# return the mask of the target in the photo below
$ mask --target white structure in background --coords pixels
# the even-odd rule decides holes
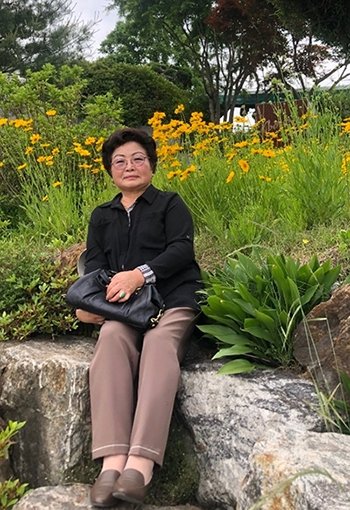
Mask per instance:
[[[255,118],[254,120],[255,112],[255,108],[248,107],[242,106],[234,108],[234,116],[232,125],[232,129],[234,132],[249,131],[255,123]],[[220,118],[220,123],[225,122],[223,117]],[[228,111],[228,116],[230,113]]]

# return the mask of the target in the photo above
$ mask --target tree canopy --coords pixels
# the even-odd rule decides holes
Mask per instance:
[[[72,17],[72,0],[1,0],[0,5],[0,71],[7,72],[19,71],[22,75],[27,68],[34,70],[39,69],[47,62],[56,65],[79,60],[92,34],[92,26],[81,23]]]
[[[196,2],[189,0],[175,3],[171,0],[149,0],[145,1],[129,0],[114,0],[113,4],[124,18],[116,27],[104,46],[105,50],[120,57],[126,52],[132,58],[132,48],[125,43],[133,38],[137,41],[137,58],[142,61],[149,61],[151,50],[162,50],[163,58],[168,58],[168,62],[174,62],[190,69],[200,78],[209,102],[210,115],[213,120],[218,121],[222,112],[222,97],[224,113],[232,109],[236,98],[248,78],[255,74],[257,66],[263,64],[272,53],[283,50],[283,34],[279,28],[273,7],[264,0],[251,0],[245,3],[238,0],[220,0],[215,3],[211,0],[203,0]],[[230,16],[229,21],[225,20],[228,12]]]
[[[278,10],[280,14],[285,20],[289,20],[291,16],[296,17],[307,22],[311,27],[312,31],[318,38],[327,43],[334,46],[341,47],[346,53],[350,53],[350,4],[349,0],[324,0],[320,1],[310,0],[270,0]]]

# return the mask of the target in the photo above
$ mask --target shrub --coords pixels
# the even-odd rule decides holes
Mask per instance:
[[[225,268],[213,275],[207,274],[205,292],[206,300],[202,307],[203,312],[211,324],[199,326],[201,331],[218,341],[219,350],[213,359],[231,357],[235,358],[220,369],[220,373],[229,374],[252,371],[255,367],[272,364],[286,366],[293,361],[291,336],[296,326],[301,320],[315,305],[329,297],[332,286],[339,274],[340,267],[331,268],[329,260],[320,265],[316,256],[312,257],[308,263],[302,265],[290,257],[268,255],[265,261],[261,260],[257,263],[251,258],[239,252],[235,258],[229,257]]]
[[[0,510],[5,510],[14,506],[27,490],[28,484],[21,484],[18,479],[9,479],[11,480],[0,481]],[[18,422],[10,420],[5,428],[0,431],[0,459],[8,459],[10,445],[14,444],[12,437],[13,438],[25,424],[25,422]]]
[[[34,334],[48,334],[53,335],[68,332],[77,328],[77,321],[65,302],[64,295],[69,285],[76,277],[76,269],[68,266],[62,267],[53,249],[43,249],[35,239],[30,239],[19,236],[13,236],[0,241],[0,264],[2,268],[2,277],[0,281],[0,309],[4,311],[0,316],[0,340],[23,340]]]
[[[97,94],[102,95],[108,93],[112,93],[114,97],[120,98],[123,106],[123,115],[124,123],[129,126],[136,126],[147,125],[148,119],[152,116],[155,111],[159,110],[171,113],[178,104],[185,101],[186,97],[186,93],[181,89],[162,76],[153,71],[151,67],[127,64],[121,64],[114,62],[112,58],[104,58],[88,65],[85,70],[84,77],[88,83],[85,90],[86,96],[92,96]]]

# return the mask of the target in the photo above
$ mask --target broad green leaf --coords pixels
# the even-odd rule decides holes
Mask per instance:
[[[277,327],[275,326],[277,326],[275,322],[270,316],[265,313],[261,311],[257,310],[255,314],[255,318],[266,328],[272,333],[272,331],[275,335]]]
[[[244,345],[233,345],[232,347],[220,349],[212,358],[213,360],[216,359],[229,356],[234,356],[246,354],[254,352],[251,348],[251,347]]]
[[[274,339],[272,334],[260,325],[259,321],[255,320],[257,319],[253,319],[247,318],[244,323],[244,327],[243,331],[244,331],[251,334],[252,335],[257,338],[263,339],[270,343],[274,343]]]
[[[283,297],[285,305],[288,309],[291,305],[292,301],[290,294],[290,288],[280,267],[276,265],[271,267],[271,273],[280,293],[281,297]]]
[[[238,259],[240,264],[244,269],[244,270],[249,277],[251,279],[255,279],[256,275],[260,274],[260,269],[258,269],[258,268],[252,260],[252,259],[242,253],[238,253],[237,256]]]
[[[327,294],[330,292],[332,286],[336,281],[340,273],[341,268],[340,266],[336,266],[328,271],[324,276],[323,283],[325,290]]]
[[[315,295],[316,291],[317,291],[318,287],[316,284],[315,286],[309,287],[305,293],[301,296],[300,301],[300,302],[303,307],[312,300],[312,299]]]
[[[241,296],[241,298],[248,303],[251,303],[255,308],[259,307],[260,303],[259,302],[249,291],[246,286],[240,283],[237,284],[237,289],[239,292]]]
[[[250,316],[254,316],[255,312],[255,308],[253,307],[251,303],[247,302],[243,299],[235,299],[234,301],[237,305],[241,307],[241,308],[245,313],[245,318],[248,313]]]
[[[240,330],[240,328],[238,325],[237,326],[233,320],[227,317],[215,316],[217,315],[212,314],[208,311],[204,310],[203,306],[202,310],[205,315],[212,321],[217,323],[222,324],[228,327],[236,330]]]
[[[256,367],[254,364],[247,360],[243,359],[238,359],[229,362],[224,365],[218,370],[218,374],[227,375],[231,375],[243,373],[248,373],[253,371]]]
[[[211,296],[213,297],[208,298],[208,304],[213,312],[217,315],[228,315],[236,321],[243,321],[246,315],[240,306],[234,301],[229,301],[220,299],[216,296]]]
[[[301,303],[300,302],[300,295],[299,290],[295,282],[289,277],[287,277],[287,281],[290,289],[290,295],[293,302]]]
[[[221,325],[205,325],[201,326],[197,326],[200,331],[213,336],[222,342],[232,345],[239,344],[248,344],[249,340],[246,336],[237,334],[236,332],[229,328]]]

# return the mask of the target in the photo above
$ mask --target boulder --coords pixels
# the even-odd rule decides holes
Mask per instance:
[[[320,434],[312,432],[301,433],[291,429],[281,432],[267,431],[264,438],[255,443],[249,461],[250,467],[244,479],[240,496],[238,500],[237,510],[249,510],[258,501],[262,502],[261,510],[303,510],[307,509],[328,510],[350,510],[350,482],[349,477],[350,455],[350,436],[328,433]]]
[[[247,510],[265,496],[271,498],[271,491],[280,490],[280,484],[290,485],[290,506],[264,507],[268,509],[344,509],[344,495],[334,489],[337,483],[349,490],[343,474],[350,471],[347,436],[325,433],[323,421],[318,411],[319,404],[313,384],[294,372],[277,369],[237,376],[218,376],[217,370],[221,364],[195,355],[188,357],[182,371],[182,375],[164,468],[155,474],[152,490],[146,503],[167,506],[194,504],[213,510]],[[29,482],[32,490],[15,506],[15,510],[24,509],[89,508],[87,499],[88,485],[94,479],[98,466],[90,460],[90,424],[87,374],[95,340],[78,337],[65,337],[52,341],[48,339],[31,340],[24,343],[0,343],[0,413],[6,419],[26,421],[26,425],[17,436],[17,443],[12,450],[12,468],[22,482]],[[325,474],[305,473],[315,468],[330,471],[332,479]],[[317,497],[324,506],[317,506]]]
[[[82,484],[73,484],[69,486],[42,487],[28,492],[14,507],[17,510],[79,510],[96,508],[90,504],[89,497],[89,486]],[[141,507],[145,510],[200,510],[199,508],[189,505],[182,506],[160,507],[145,505]],[[130,510],[131,505],[126,503],[119,502],[114,508],[121,510]]]
[[[88,364],[92,356],[94,341],[72,336],[59,341],[38,340],[21,343],[1,343],[0,360],[1,414],[8,420],[26,421],[26,425],[16,437],[20,438],[12,452],[13,467],[16,474],[18,473],[23,481],[29,482],[31,487],[36,487],[72,481],[76,479],[91,480],[94,465],[86,461],[90,456],[90,414],[88,388]]]
[[[296,329],[293,340],[293,354],[297,361],[311,373],[319,388],[323,389],[328,395],[339,387],[339,371],[343,371],[350,376],[350,311],[349,307],[350,295],[350,285],[343,285],[336,289],[329,300],[321,303],[313,309]],[[337,394],[340,398],[344,398],[339,389]]]
[[[306,431],[321,431],[323,426],[322,420],[316,411],[317,401],[313,386],[310,382],[290,373],[272,370],[239,376],[223,376],[216,374],[220,363],[204,362],[184,368],[178,399],[182,414],[194,437],[199,465],[200,478],[197,496],[199,502],[213,508],[217,505],[221,508],[232,509],[235,505],[241,490],[241,484],[249,468],[249,457],[256,442],[265,436],[266,431],[271,430],[275,433],[291,428],[302,433]]]

